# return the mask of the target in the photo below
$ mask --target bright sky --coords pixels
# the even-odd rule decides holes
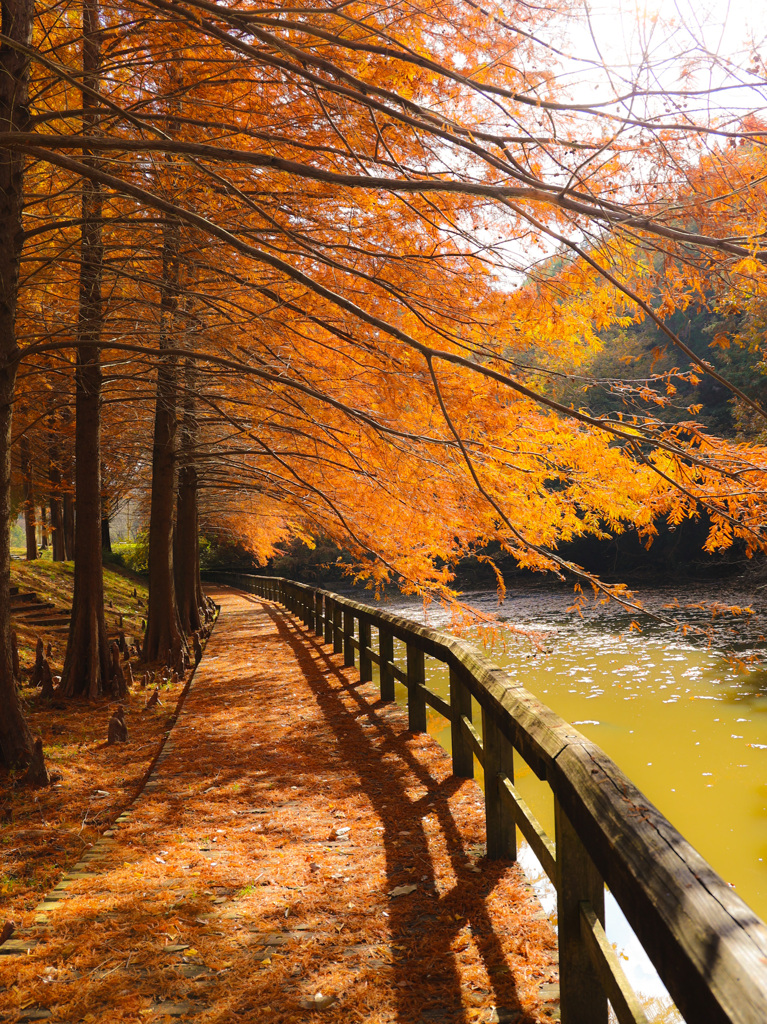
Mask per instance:
[[[568,52],[612,66],[617,74],[612,79],[612,88],[620,93],[644,55],[657,80],[655,86],[670,89],[719,89],[708,102],[718,109],[738,113],[746,110],[767,109],[767,4],[762,0],[627,0],[582,0],[582,12],[570,26],[570,41],[563,46]],[[573,80],[596,88],[597,74],[574,73]],[[646,74],[639,82],[646,87],[653,87],[653,81]],[[679,77],[684,66],[686,77]]]
[[[643,21],[650,26],[641,34],[653,45],[659,44],[668,33],[662,29],[663,23],[676,27],[679,41],[685,37],[699,41],[711,51],[725,56],[742,52],[755,41],[758,48],[764,45],[767,28],[767,7],[762,0],[641,0],[598,0],[583,3],[596,21],[604,23],[609,33],[607,40],[617,47],[622,43],[635,49],[638,37],[636,23]],[[661,23],[653,26],[653,19]]]

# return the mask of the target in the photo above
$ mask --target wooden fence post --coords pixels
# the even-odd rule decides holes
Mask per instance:
[[[360,680],[362,683],[371,681],[373,676],[372,669],[373,663],[369,653],[371,646],[371,624],[370,619],[366,616],[360,615],[359,620],[359,641],[360,645],[359,654],[359,662]]]
[[[471,693],[465,685],[459,671],[451,666],[449,676],[450,684],[451,728],[453,774],[458,777],[469,778],[474,778],[474,760],[473,749],[466,737],[462,724],[462,717],[472,720],[472,710]]]
[[[394,675],[391,668],[394,658],[394,638],[392,633],[379,626],[379,680],[381,701],[395,701]]]
[[[423,651],[413,644],[407,643],[407,676],[408,698],[408,729],[413,732],[426,732],[426,703],[423,688],[425,684],[425,661]]]
[[[581,933],[581,901],[588,901],[600,922],[604,925],[604,883],[568,818],[555,797],[557,901],[560,989],[560,1007],[562,1024],[607,1024],[608,1018],[607,998]]]
[[[303,620],[309,631],[313,631],[314,627],[314,598],[312,593],[307,590],[302,590],[302,599],[304,612],[303,615]]]
[[[333,642],[333,630],[335,611],[335,601],[327,594],[325,594],[324,601],[324,607],[325,611],[324,620],[324,640],[325,644],[329,644]]]
[[[505,811],[500,792],[500,777],[504,774],[513,784],[513,748],[500,731],[492,714],[483,708],[482,712],[483,734],[483,756],[487,850],[487,859],[492,860],[507,858],[515,860],[517,856],[516,839],[516,828],[513,818]]]
[[[343,642],[342,617],[342,607],[336,602],[334,602],[333,613],[333,651],[336,655],[342,653],[344,649]]]
[[[343,643],[344,667],[353,667],[355,664],[355,656],[354,646],[352,642],[354,635],[354,614],[350,610],[344,609],[343,614],[343,634],[344,638]]]
[[[322,636],[324,627],[323,622],[323,598],[321,594],[317,592],[314,596],[315,619],[314,626],[315,636]]]

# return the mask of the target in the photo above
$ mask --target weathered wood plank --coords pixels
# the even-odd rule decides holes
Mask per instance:
[[[425,732],[427,723],[425,692],[425,664],[423,651],[415,644],[407,644],[407,676],[406,683],[408,690],[408,727],[411,732]]]
[[[551,783],[574,826],[685,1019],[710,1024],[749,1024],[767,1020],[767,928],[762,922],[599,748],[585,741],[568,747],[560,756]]]
[[[513,748],[497,727],[496,721],[491,712],[483,710],[483,731],[486,833],[487,841],[487,856],[489,860],[498,860],[507,857],[516,861],[517,854],[515,821],[507,811],[501,796],[501,777],[513,781]]]
[[[392,665],[394,655],[393,646],[393,634],[383,626],[379,625],[379,646],[380,696],[383,701],[395,701],[394,677]]]
[[[452,720],[452,712],[450,704],[424,686],[423,695],[427,704],[450,721]]]
[[[609,941],[602,925],[590,904],[582,901],[580,908],[582,936],[590,956],[619,1024],[650,1024],[640,1002],[630,985],[612,945]]]
[[[451,716],[451,737],[453,772],[455,776],[463,778],[473,778],[474,774],[473,749],[466,740],[462,725],[462,717],[472,721],[472,705],[470,692],[463,684],[462,676],[451,666],[450,671],[450,704],[453,712]]]
[[[342,619],[343,613],[342,608],[338,601],[334,601],[333,612],[333,650],[334,654],[339,654],[343,653],[343,638]]]
[[[555,802],[557,901],[557,918],[559,943],[560,1007],[562,1018],[568,1024],[607,1024],[608,1018],[607,998],[581,932],[581,902],[588,901],[599,921],[604,922],[604,884],[586,849],[559,802]]]
[[[371,620],[369,616],[364,614],[360,614],[359,619],[359,650],[360,658],[359,667],[360,681],[364,683],[372,680],[372,661],[370,656],[371,646]]]
[[[391,671],[394,678],[399,682],[407,686],[408,679],[407,672],[402,670],[396,664],[392,663],[391,667]]]
[[[344,603],[343,608],[343,643],[344,667],[353,667],[355,663],[354,615],[354,614]]]
[[[509,812],[533,851],[546,874],[552,883],[556,886],[556,855],[555,844],[548,836],[511,781],[504,776],[500,781],[500,791],[502,800],[506,803]]]
[[[470,719],[462,715],[461,722],[461,727],[465,737],[471,748],[474,754],[482,765],[484,765],[484,750],[481,737]]]

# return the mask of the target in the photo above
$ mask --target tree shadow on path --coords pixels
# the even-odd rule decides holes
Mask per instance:
[[[356,670],[340,668],[317,636],[267,603],[253,600],[269,614],[280,638],[290,647],[338,743],[341,759],[370,801],[383,827],[388,892],[405,883],[418,885],[415,893],[390,900],[389,929],[399,1002],[398,1019],[404,1022],[464,1022],[480,1019],[472,1008],[482,999],[483,987],[488,984],[502,1019],[524,1021],[536,1019],[523,1011],[515,978],[507,963],[507,945],[497,932],[487,906],[488,897],[511,869],[508,862],[481,861],[480,874],[473,856],[478,852],[475,827],[473,849],[455,818],[450,799],[463,792],[474,809],[482,797],[474,782],[450,775],[450,758],[431,740],[401,730],[405,717],[401,708],[383,702],[373,693],[374,687],[349,678]],[[471,989],[460,962],[467,930],[475,941],[485,971],[471,973],[477,988]],[[434,847],[440,845],[450,861],[454,878],[451,886],[439,880]],[[436,845],[426,823],[433,816],[437,821],[444,841]],[[532,937],[523,923],[518,949],[523,950]],[[422,756],[424,744],[434,748],[427,759]],[[537,908],[522,908],[530,919]],[[439,778],[432,774],[436,759]],[[367,748],[367,756],[360,757],[360,748]],[[413,781],[422,792],[413,793]]]

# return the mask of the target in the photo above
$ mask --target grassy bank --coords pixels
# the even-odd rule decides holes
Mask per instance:
[[[108,633],[113,637],[121,627],[127,636],[139,640],[143,634],[143,621],[146,615],[147,589],[145,580],[125,569],[111,565],[104,567],[105,606]],[[70,562],[52,562],[49,557],[29,562],[13,558],[11,565],[11,584],[23,592],[34,592],[38,597],[55,605],[56,609],[71,610],[72,602],[74,564]],[[13,627],[17,633],[22,671],[33,666],[37,636],[41,637],[46,644],[50,641],[52,649],[50,661],[53,674],[61,673],[66,644],[66,630],[49,628],[26,623],[22,617],[14,617],[12,608]]]
[[[61,699],[45,700],[28,685],[37,636],[52,644],[51,667],[54,675],[61,673],[68,630],[25,625],[21,616],[12,621],[19,638],[22,681],[21,698],[31,732],[42,737],[46,764],[56,781],[49,789],[34,791],[15,787],[13,774],[0,776],[0,896],[5,908],[5,920],[18,920],[20,914],[36,905],[48,888],[59,880],[62,871],[78,860],[135,795],[167,729],[185,682],[161,684],[158,705],[146,708],[149,691],[136,684],[123,700],[130,742],[106,745],[108,723],[115,702],[107,697],[94,701]],[[140,641],[148,591],[143,579],[120,567],[110,566],[104,568],[105,599],[108,631],[115,636],[121,619],[126,636]],[[42,559],[32,562],[12,561],[12,585],[52,603],[59,609],[71,609],[74,565]],[[134,658],[131,665],[137,681],[146,668]]]

